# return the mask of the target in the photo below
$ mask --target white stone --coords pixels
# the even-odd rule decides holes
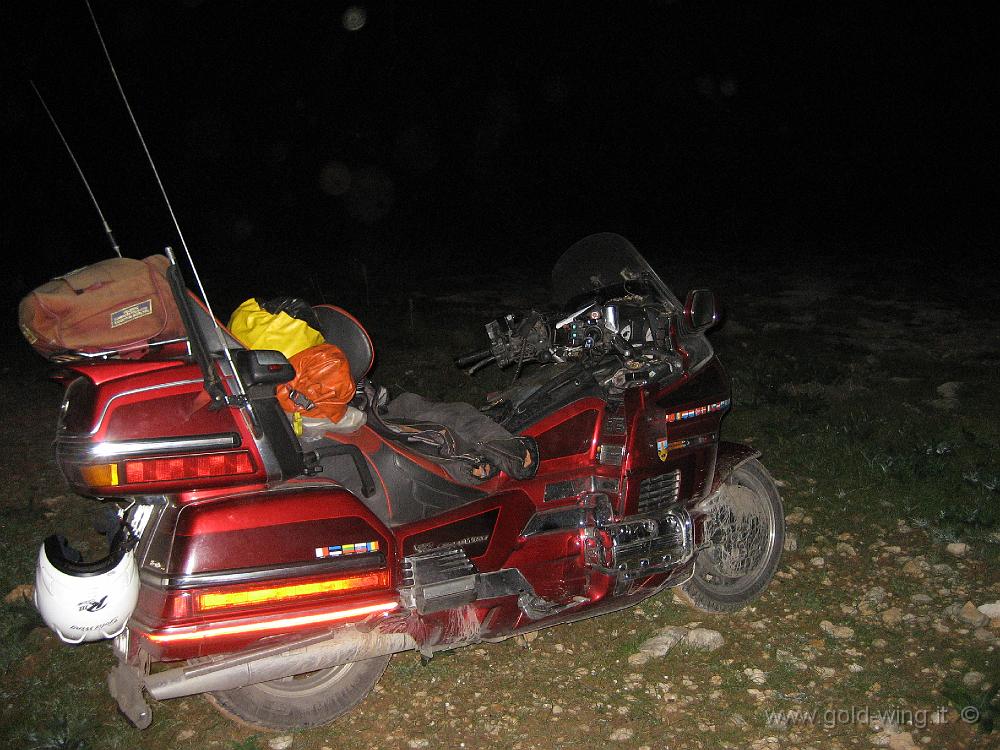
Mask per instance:
[[[975,607],[975,606],[970,600],[959,610],[958,619],[975,627],[981,627],[989,624],[990,618]]]
[[[887,594],[886,590],[880,586],[874,586],[866,592],[863,598],[868,601],[877,604],[882,602],[886,598]]]
[[[798,536],[795,532],[787,531],[784,538],[783,545],[783,550],[787,552],[795,552],[798,548]]]
[[[1000,619],[1000,600],[983,604],[976,609],[991,619]]]
[[[936,392],[944,399],[955,399],[962,384],[961,382],[954,381],[950,381],[942,384],[936,388]]]
[[[766,684],[766,676],[764,672],[758,668],[744,668],[744,673],[754,684],[761,685]]]
[[[687,633],[686,640],[687,644],[694,648],[710,651],[713,651],[723,646],[725,642],[723,636],[717,631],[704,628],[694,628]]]
[[[271,750],[288,750],[293,744],[293,735],[280,735],[273,738],[268,741],[268,745]]]
[[[851,639],[854,635],[854,631],[851,627],[834,625],[832,622],[825,620],[820,623],[820,628],[829,635],[837,639]]]
[[[970,671],[963,676],[962,681],[965,686],[970,687],[977,687],[982,684],[985,678],[983,673],[976,671]]]
[[[961,542],[955,542],[947,544],[946,551],[950,554],[956,557],[964,557],[967,553],[969,549],[968,544]]]

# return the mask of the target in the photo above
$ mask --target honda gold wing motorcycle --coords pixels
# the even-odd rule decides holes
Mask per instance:
[[[55,441],[58,464],[75,493],[116,504],[108,557],[83,563],[61,537],[48,538],[40,550],[35,600],[47,623],[68,643],[110,638],[118,659],[107,684],[126,718],[142,729],[153,720],[147,694],[158,701],[207,692],[223,711],[256,726],[279,729],[324,724],[353,709],[377,683],[393,653],[416,650],[424,655],[614,612],[671,588],[694,607],[711,612],[737,611],[766,587],[778,566],[784,532],[781,500],[774,482],[751,447],[720,441],[720,424],[730,405],[730,383],[704,332],[718,321],[714,297],[708,290],[693,290],[682,304],[632,245],[617,234],[597,234],[572,245],[552,271],[553,310],[514,312],[487,325],[482,350],[456,360],[471,371],[491,364],[514,368],[518,378],[476,413],[528,449],[506,464],[455,426],[399,417],[371,377],[373,343],[359,320],[332,304],[312,308],[325,339],[345,351],[358,389],[351,406],[366,417],[353,431],[314,430],[305,441],[276,401],[276,388],[295,377],[295,370],[279,352],[246,349],[188,289],[173,254],[166,275],[186,333],[180,340],[152,344],[143,356],[126,358],[115,352],[61,358],[65,391]]]

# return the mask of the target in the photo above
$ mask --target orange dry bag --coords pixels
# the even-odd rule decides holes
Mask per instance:
[[[277,392],[278,401],[284,410],[291,413],[300,412],[304,417],[328,419],[333,422],[339,422],[346,412],[348,403],[354,398],[356,385],[351,375],[347,357],[337,346],[330,344],[320,344],[303,350],[289,359],[296,372],[296,377],[291,381],[278,387]]]

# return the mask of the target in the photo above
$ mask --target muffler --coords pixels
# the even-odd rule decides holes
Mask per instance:
[[[227,690],[404,651],[416,649],[417,644],[411,635],[403,633],[362,632],[353,628],[338,631],[335,637],[324,636],[317,642],[300,643],[293,646],[277,646],[201,664],[178,668],[152,674],[145,678],[145,688],[152,697],[161,700],[220,690]]]

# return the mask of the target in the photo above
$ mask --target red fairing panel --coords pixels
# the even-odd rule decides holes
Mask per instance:
[[[75,371],[84,374],[69,385],[57,440],[60,465],[69,482],[82,494],[116,495],[170,493],[206,487],[261,484],[266,479],[264,466],[244,416],[235,407],[211,408],[210,396],[204,391],[201,371],[193,364],[175,362],[124,362],[75,366]],[[100,443],[158,439],[214,437],[235,436],[229,455],[232,467],[206,473],[193,468],[179,469],[175,473],[144,470],[153,454],[132,459],[112,458],[118,465],[118,485],[99,486],[85,482],[79,473],[82,467],[101,463],[100,454],[89,455],[88,450]],[[192,451],[175,455],[165,450],[157,457],[185,461],[210,452]],[[216,450],[221,460],[227,460],[225,452]],[[126,459],[135,464],[130,468],[125,465]]]
[[[721,421],[728,409],[730,396],[729,382],[720,364],[715,360],[698,373],[652,396],[646,396],[631,436],[626,467],[626,514],[637,512],[641,487],[644,480],[671,472],[679,472],[679,500],[689,505],[704,497],[711,487],[711,479],[714,473]]]
[[[398,527],[396,531],[401,554],[405,556],[441,549],[462,548],[480,572],[494,571],[507,566],[508,559],[517,542],[518,535],[534,512],[534,505],[523,491],[511,491],[489,497],[427,520]]]
[[[182,361],[174,359],[111,360],[91,363],[70,363],[66,368],[87,377],[97,385],[102,385],[118,379],[181,367],[191,368],[200,376],[200,372],[197,368]]]
[[[391,567],[395,559],[391,535],[374,514],[350,493],[331,484],[328,488],[321,487],[303,488],[294,487],[198,502],[186,505],[179,511],[168,574],[188,574],[234,568],[256,567],[295,562],[310,562],[322,557],[316,549],[375,542]]]
[[[179,508],[165,571],[144,568],[139,603],[130,625],[156,659],[172,660],[251,647],[262,638],[297,635],[397,610],[397,557],[389,530],[352,495],[334,485],[310,486],[292,483],[277,489],[249,493],[239,496],[195,500]],[[205,608],[204,595],[233,598],[233,603]],[[330,581],[351,583],[341,589],[330,585]],[[258,602],[251,598],[262,592],[268,594]]]

